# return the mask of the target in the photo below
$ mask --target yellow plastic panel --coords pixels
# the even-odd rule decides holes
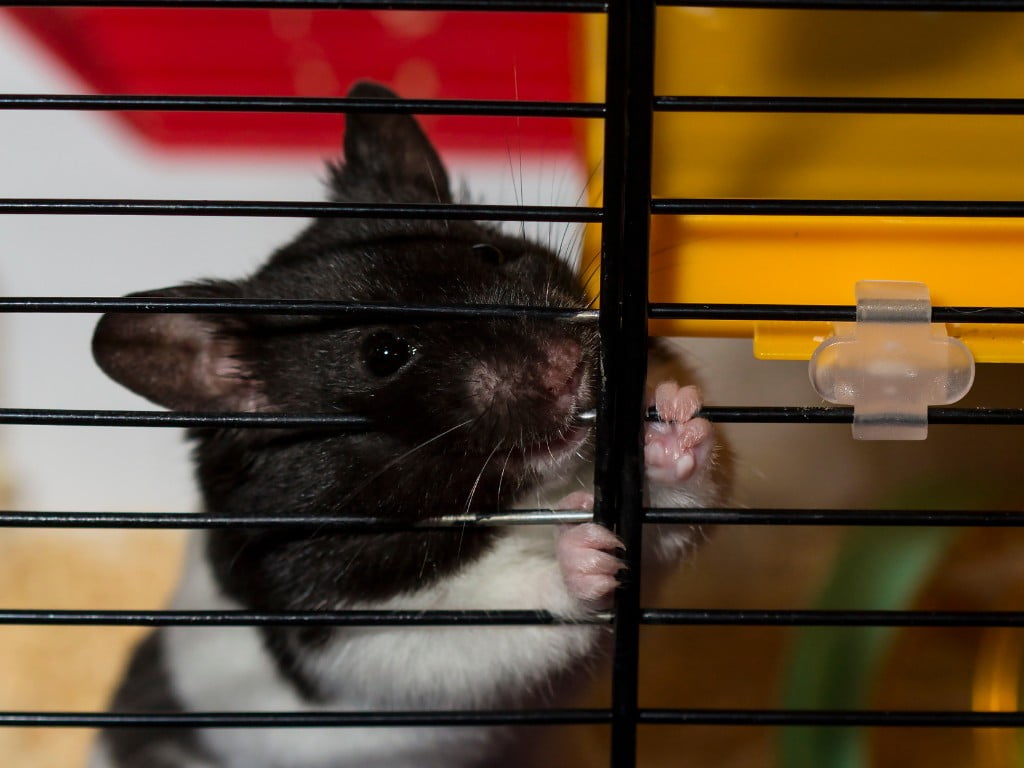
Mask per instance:
[[[716,113],[660,113],[655,120],[653,195],[659,197],[1024,200],[1024,118],[1015,116],[847,115]],[[658,14],[657,95],[991,97],[1024,97],[1024,17],[1012,14],[792,11],[662,8]],[[893,218],[657,216],[652,220],[651,297],[654,302],[852,304],[858,280],[914,281],[928,283],[934,305],[1024,306],[1024,222],[996,219],[897,219]],[[666,335],[732,335],[753,337],[758,357],[804,359],[831,330],[829,324],[658,321],[651,332]],[[1024,361],[1024,327],[980,325],[948,326],[981,361]],[[586,22],[586,97],[603,99],[603,18]],[[594,169],[601,163],[601,124],[593,123],[588,136],[588,155]],[[598,227],[590,228],[583,267],[590,275],[599,245]],[[600,202],[599,178],[590,191],[592,203]]]

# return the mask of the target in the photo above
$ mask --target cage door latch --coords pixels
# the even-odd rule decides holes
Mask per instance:
[[[867,440],[921,440],[927,438],[929,405],[951,405],[969,392],[974,378],[974,360],[969,350],[962,342],[947,335],[945,325],[931,323],[931,303],[927,285],[913,282],[861,281],[856,286],[857,306],[855,323],[836,323],[834,335],[819,345],[810,361],[809,374],[814,389],[828,402],[854,406],[853,437]]]

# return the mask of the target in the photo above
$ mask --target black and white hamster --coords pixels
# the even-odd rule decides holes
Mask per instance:
[[[207,511],[231,515],[343,513],[415,521],[442,513],[516,507],[586,508],[592,504],[592,436],[574,417],[594,405],[598,366],[596,330],[583,324],[528,318],[453,320],[359,326],[324,317],[168,314],[106,314],[95,329],[94,355],[101,368],[119,383],[163,406],[182,411],[339,412],[368,415],[378,427],[364,434],[228,429],[193,430],[197,475]],[[584,624],[563,626],[402,628],[172,627],[159,629],[138,646],[112,705],[117,712],[325,711],[506,708],[551,702],[603,650],[608,630]],[[541,609],[577,618],[608,605],[619,566],[616,537],[596,524],[364,534],[312,529],[219,529],[195,533],[174,607],[182,609],[316,610],[365,609]],[[587,302],[573,270],[546,248],[474,222],[325,219],[315,221],[246,280],[207,280],[138,295],[158,297],[278,298],[450,305],[482,304],[581,307]],[[516,744],[514,728],[450,728],[225,729],[113,728],[101,733],[92,768],[460,768],[498,764]],[[348,116],[342,161],[329,167],[331,199],[348,202],[446,203],[452,200],[446,170],[418,123],[409,116],[356,114]],[[645,453],[649,498],[654,505],[717,504],[725,486],[710,424],[695,416],[700,400],[681,365],[655,348],[649,375],[651,397],[665,421],[648,427]],[[669,563],[685,555],[693,533],[684,528],[650,531],[650,559]],[[394,98],[383,86],[361,82],[349,93],[354,97]]]

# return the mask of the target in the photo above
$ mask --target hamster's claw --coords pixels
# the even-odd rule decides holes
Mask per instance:
[[[569,594],[575,599],[598,610],[610,607],[613,593],[618,585],[616,574],[623,568],[623,563],[614,553],[624,547],[619,538],[605,527],[595,523],[561,526],[558,532],[556,550],[559,567]],[[593,494],[578,492],[569,495],[557,505],[562,509],[593,509]]]
[[[707,420],[695,417],[701,406],[700,392],[694,386],[680,387],[675,381],[665,381],[657,385],[649,402],[658,412],[660,421],[647,423],[645,430],[645,468],[648,481],[663,485],[680,485],[701,474],[710,462],[713,445],[713,428]]]

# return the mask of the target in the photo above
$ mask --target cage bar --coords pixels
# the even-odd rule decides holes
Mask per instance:
[[[611,766],[621,768],[635,765],[637,740],[639,655],[640,573],[643,523],[642,502],[643,473],[642,416],[637,404],[643,402],[647,356],[647,307],[653,117],[655,5],[653,0],[613,0],[609,7],[607,25],[604,162],[604,213],[601,254],[601,389],[598,413],[595,477],[595,519],[614,528],[625,546],[625,568],[616,596],[612,691]]]
[[[217,96],[0,95],[0,109],[126,111],[376,112],[494,116],[606,118],[605,206],[393,206],[269,201],[0,199],[0,214],[141,215],[427,218],[604,223],[604,250],[601,312],[603,383],[598,417],[597,516],[626,540],[632,574],[637,574],[643,523],[815,526],[820,525],[882,526],[1024,527],[1020,512],[939,510],[645,509],[641,506],[638,440],[643,425],[634,405],[642,396],[643,346],[647,319],[684,318],[852,321],[854,307],[717,304],[647,304],[647,266],[627,254],[646,253],[648,214],[1023,217],[1024,201],[890,200],[650,199],[650,129],[651,111],[1006,115],[1024,115],[1024,99],[990,99],[653,96],[654,5],[729,8],[924,11],[1024,11],[1024,0],[642,0],[167,0],[24,0],[7,6],[541,11],[609,14],[607,103],[415,100],[375,103],[371,100]],[[641,709],[637,699],[638,632],[642,623],[700,626],[1024,627],[1023,612],[640,610],[636,578],[629,578],[619,594],[614,619],[616,641],[612,709],[402,713],[190,713],[185,715],[0,712],[0,726],[77,727],[201,727],[440,726],[611,724],[613,767],[635,766],[636,725],[968,727],[1024,727],[1024,712],[966,712]],[[547,613],[522,611],[377,612],[172,612],[0,610],[0,624],[269,625],[451,626],[560,623]],[[543,315],[573,321],[595,321],[595,312],[509,307],[367,307],[325,302],[246,302],[89,298],[0,298],[0,312],[225,312],[334,315],[365,322]],[[212,414],[0,409],[0,423],[212,428],[368,429],[373,426],[358,416],[330,414]],[[0,527],[107,528],[209,528],[236,525],[393,529],[402,527],[390,521],[341,516],[231,518],[219,515],[0,511]],[[831,424],[851,421],[852,408],[705,407],[702,416],[718,422]],[[521,510],[490,515],[455,515],[427,520],[413,527],[581,522],[586,513]],[[934,424],[1024,425],[1024,409],[932,408],[928,420]],[[1024,323],[1024,307],[935,307],[933,322]],[[600,613],[592,621],[612,622],[612,614]]]
[[[0,110],[178,111],[294,113],[360,114],[364,113],[426,115],[602,118],[606,112],[603,104],[578,102],[439,99],[398,99],[388,100],[341,97],[337,98],[181,95],[177,96],[153,95],[57,94],[2,94],[0,98]]]
[[[571,222],[588,223],[602,221],[601,209],[576,206],[428,204],[386,204],[273,201],[89,199],[0,198],[0,214],[129,215],[194,216],[242,216],[315,218],[319,217],[436,220]]]

